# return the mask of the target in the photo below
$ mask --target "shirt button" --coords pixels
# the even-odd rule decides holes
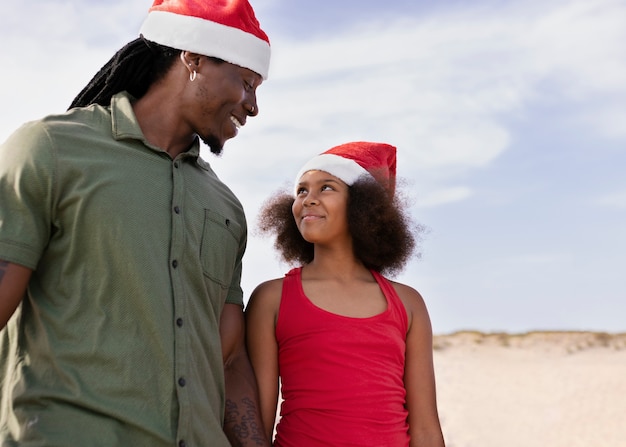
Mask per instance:
[[[180,214],[180,210],[179,206],[175,206],[174,208],[174,212],[177,214]]]
[[[186,380],[182,377],[178,379],[178,384],[182,387],[184,387],[186,384]]]
[[[179,447],[186,447],[186,442],[184,440],[180,440],[178,444]]]
[[[182,327],[183,325],[183,320],[182,318],[178,318],[176,321],[176,325],[179,327]]]
[[[172,263],[173,268],[176,268],[178,266],[178,262],[177,260],[173,260]]]
[[[179,162],[175,162],[174,165],[175,168],[178,168],[179,166]]]
[[[225,221],[225,225],[228,226],[230,226],[230,219],[226,219]]]

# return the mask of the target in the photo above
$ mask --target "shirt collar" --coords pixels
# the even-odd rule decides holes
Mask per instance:
[[[163,149],[157,147],[149,143],[146,139],[137,121],[131,102],[134,98],[128,93],[124,91],[116,94],[111,98],[112,135],[115,140],[128,139],[134,139],[142,141],[147,147],[157,152],[164,152]],[[197,136],[192,146],[184,153],[180,156],[195,158],[197,162],[201,160],[199,157],[200,153],[200,147],[199,140]],[[202,162],[198,164],[202,167]]]

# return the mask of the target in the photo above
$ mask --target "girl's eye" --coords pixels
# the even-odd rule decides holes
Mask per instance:
[[[302,194],[302,193],[306,192],[305,188],[299,187],[301,188],[297,188],[296,193],[298,195]]]
[[[328,190],[333,190],[333,188],[329,185],[326,185],[322,186],[321,190],[323,191]]]
[[[251,84],[246,81],[244,81],[244,84],[245,90],[249,91],[253,88]]]

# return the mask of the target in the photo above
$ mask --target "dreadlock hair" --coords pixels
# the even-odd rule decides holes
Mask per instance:
[[[421,256],[416,252],[417,244],[426,228],[421,225],[415,224],[405,212],[408,203],[397,191],[394,198],[390,198],[388,193],[375,179],[361,178],[349,187],[349,195],[347,209],[349,230],[353,240],[354,255],[368,268],[385,275],[393,276],[399,273],[412,256]],[[293,195],[280,190],[276,195],[265,202],[260,211],[258,231],[262,234],[274,234],[276,238],[274,246],[279,252],[283,260],[292,265],[310,263],[314,256],[314,245],[303,238],[298,229],[292,213],[292,206],[295,200]]]
[[[143,96],[152,84],[162,78],[172,65],[180,51],[175,49],[157,44],[140,36],[123,47],[108,61],[76,97],[68,108],[87,106],[91,104],[98,104],[104,106],[108,106],[113,95],[124,90],[136,98]]]

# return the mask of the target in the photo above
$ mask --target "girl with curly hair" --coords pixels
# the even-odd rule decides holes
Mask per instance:
[[[295,194],[279,194],[264,205],[260,217],[260,231],[276,235],[275,245],[286,262],[296,266],[283,277],[262,283],[252,293],[246,311],[248,349],[258,382],[263,423],[267,435],[272,438],[280,389],[283,399],[274,443],[276,447],[354,446],[443,447],[444,443],[437,410],[432,350],[432,330],[427,309],[421,296],[414,288],[384,278],[400,271],[415,249],[416,236],[395,192],[396,147],[381,143],[355,142],[334,147],[306,163],[296,177]]]

